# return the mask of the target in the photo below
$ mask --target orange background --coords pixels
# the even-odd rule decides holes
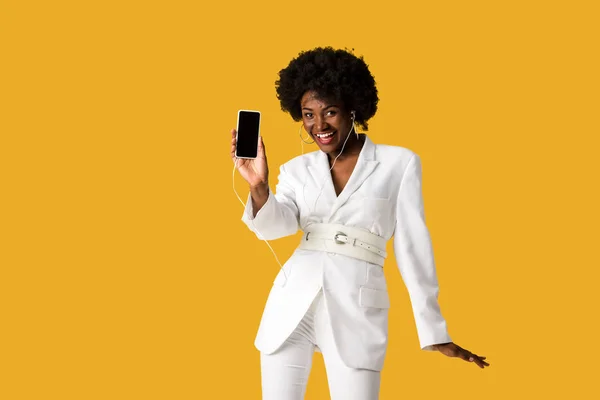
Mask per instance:
[[[419,349],[411,308],[393,257],[388,258],[385,269],[392,300],[389,349],[382,381],[381,398],[507,399],[556,398],[592,399],[597,398],[598,282],[598,153],[599,115],[598,9],[592,1],[329,2],[325,3],[149,1],[40,2],[0,1],[0,339],[0,399],[260,399],[260,367],[253,341],[266,297],[278,267],[271,253],[241,222],[242,207],[232,190],[229,134],[240,108],[262,110],[262,130],[272,171],[301,152],[297,123],[280,111],[274,88],[277,73],[300,51],[323,45],[352,48],[367,61],[377,81],[381,102],[368,133],[375,142],[408,147],[422,156],[426,214],[434,245],[441,289],[440,303],[455,342],[488,358],[492,365],[484,372],[473,365]],[[323,359],[317,353],[306,399],[328,399]],[[297,236],[271,242],[282,261],[296,246]],[[235,185],[244,200],[248,190],[237,174]]]

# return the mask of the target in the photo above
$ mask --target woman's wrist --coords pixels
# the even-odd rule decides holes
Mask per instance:
[[[268,183],[266,182],[262,182],[252,185],[251,183],[250,187],[249,185],[251,193],[254,193],[262,195],[268,195],[269,190]]]
[[[264,205],[267,201],[269,196],[269,188],[267,183],[263,183],[256,185],[250,185],[250,192],[254,217],[255,217],[258,212]]]

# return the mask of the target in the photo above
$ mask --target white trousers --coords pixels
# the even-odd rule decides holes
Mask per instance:
[[[348,368],[342,361],[336,347],[322,293],[319,292],[305,316],[296,329],[287,340],[275,353],[268,355],[261,353],[261,368],[262,400],[304,400],[308,379],[312,364],[313,355],[317,347],[322,353],[325,365],[331,400],[375,400],[379,399],[380,377],[380,371]]]

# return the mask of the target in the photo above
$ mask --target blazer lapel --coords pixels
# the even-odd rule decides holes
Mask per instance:
[[[357,162],[351,175],[346,185],[340,194],[335,200],[331,209],[330,217],[343,205],[345,204],[352,194],[358,190],[365,180],[370,176],[377,166],[379,162],[375,158],[375,145],[366,135],[365,142],[358,158]],[[331,188],[331,192],[335,193],[330,173],[328,173],[329,177],[329,183]]]
[[[313,201],[317,204],[309,204],[310,209],[314,212],[317,207],[324,209],[329,210],[333,204],[336,196],[331,175],[328,159],[326,154],[320,150],[316,152],[315,158],[315,162],[307,166],[313,180],[314,186],[316,189],[316,195]]]

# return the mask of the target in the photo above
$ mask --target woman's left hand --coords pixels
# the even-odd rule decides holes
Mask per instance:
[[[457,357],[464,360],[468,362],[473,362],[479,366],[480,368],[484,368],[490,364],[485,361],[486,357],[480,356],[473,353],[467,350],[462,348],[453,342],[447,343],[434,345],[434,349],[439,351],[443,354],[449,357]]]

